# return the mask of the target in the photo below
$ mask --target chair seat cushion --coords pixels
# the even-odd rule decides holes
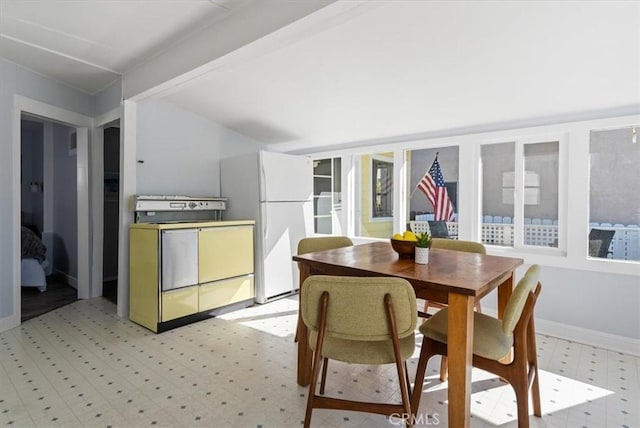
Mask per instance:
[[[474,330],[473,353],[482,357],[494,360],[498,360],[506,356],[510,351],[513,344],[513,336],[504,334],[501,321],[493,317],[478,312],[474,312]],[[425,336],[442,343],[447,343],[448,317],[448,309],[442,309],[424,322],[419,329],[421,333]]]
[[[322,352],[322,356],[331,359],[349,363],[364,364],[386,364],[395,362],[392,340],[370,341],[356,341],[337,338],[327,335],[325,335]],[[399,339],[400,349],[402,360],[406,360],[411,357],[415,349],[415,335],[411,334],[407,336]],[[309,345],[315,353],[317,338],[317,332],[313,330],[309,330]]]

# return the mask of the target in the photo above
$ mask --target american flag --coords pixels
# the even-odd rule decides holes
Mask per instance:
[[[429,170],[420,181],[417,186],[419,190],[423,192],[434,208],[434,220],[439,221],[454,221],[454,210],[446,188],[437,155],[432,165]]]

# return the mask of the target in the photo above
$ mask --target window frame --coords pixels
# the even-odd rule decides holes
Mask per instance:
[[[395,188],[396,184],[395,175],[395,164],[394,159],[378,154],[369,154],[369,165],[371,174],[370,179],[371,191],[369,195],[369,201],[370,205],[369,218],[369,222],[388,222],[393,221],[395,211],[395,195],[397,192]],[[376,182],[375,178],[376,176],[374,168],[376,162],[384,162],[391,166],[387,168],[391,171],[391,194],[390,198],[391,214],[390,216],[374,216],[374,201],[377,196],[376,189]]]
[[[543,248],[533,247],[517,248],[487,247],[489,254],[523,258],[526,264],[536,263],[554,268],[640,276],[640,263],[632,261],[588,258],[589,148],[590,131],[637,126],[640,121],[640,113],[636,110],[614,116],[587,117],[533,124],[529,122],[515,122],[506,127],[480,127],[469,129],[464,133],[447,133],[436,136],[427,133],[409,138],[393,138],[378,140],[375,144],[364,142],[343,148],[308,152],[314,158],[343,157],[343,212],[346,226],[343,232],[358,242],[369,242],[376,239],[359,237],[355,232],[357,228],[356,218],[359,214],[359,157],[364,154],[394,153],[395,168],[394,183],[394,206],[393,231],[404,231],[408,211],[405,192],[409,192],[406,174],[408,168],[405,157],[407,150],[453,146],[459,146],[458,202],[458,226],[459,239],[476,239],[480,234],[480,219],[481,205],[479,189],[481,178],[479,158],[481,144],[498,143],[533,137],[546,139],[560,137],[559,180],[559,248]]]
[[[587,129],[586,148],[586,180],[587,184],[586,188],[585,229],[585,234],[586,244],[583,249],[583,253],[585,253],[588,262],[599,264],[614,264],[618,263],[636,265],[640,267],[640,260],[629,260],[610,258],[602,258],[589,255],[589,241],[588,236],[592,228],[591,221],[591,191],[592,175],[591,177],[592,165],[591,141],[592,132],[599,132],[614,131],[627,128],[633,128],[640,129],[640,117],[630,117],[628,121],[621,122],[616,119],[612,119],[615,124],[600,123],[604,121],[593,121],[595,123]],[[640,142],[637,141],[631,144],[640,144]]]
[[[548,254],[553,255],[566,255],[566,230],[567,200],[566,196],[568,175],[567,168],[562,166],[567,164],[567,156],[568,136],[566,132],[544,133],[507,137],[502,139],[483,141],[478,144],[478,150],[477,161],[479,174],[482,175],[482,164],[481,147],[495,144],[514,143],[514,210],[513,221],[514,233],[513,246],[503,246],[484,244],[497,251],[513,250],[524,253]],[[524,217],[525,161],[525,146],[557,141],[558,148],[558,247],[548,247],[524,244]],[[482,241],[481,220],[483,214],[482,209],[482,203],[483,187],[482,180],[478,180],[478,184],[475,189],[479,200],[479,208],[477,212],[478,226],[474,236],[475,240]]]

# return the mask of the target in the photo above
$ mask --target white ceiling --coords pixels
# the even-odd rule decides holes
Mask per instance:
[[[187,1],[111,0],[0,0],[0,56],[90,94],[97,93],[140,64],[163,52],[179,41],[209,25],[228,16],[233,10],[246,4],[246,0],[191,0]]]
[[[618,113],[640,112],[640,2],[590,1],[519,2],[467,1],[342,1],[330,5],[215,62],[209,71],[158,96],[280,150],[289,151],[444,134]],[[0,0],[0,54],[26,66],[64,81],[73,72],[75,85],[91,94],[144,61],[150,61],[177,39],[182,39],[209,20],[222,19],[238,7],[252,7],[245,1],[87,1],[81,2]],[[27,55],[35,48],[37,56]]]

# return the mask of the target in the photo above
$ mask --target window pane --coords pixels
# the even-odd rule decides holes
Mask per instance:
[[[334,189],[340,189],[339,176],[337,181],[333,169],[334,159],[324,159],[314,161],[314,228],[316,233],[329,234],[333,234],[334,194]]]
[[[634,141],[635,126],[612,130],[592,131],[590,137],[590,179],[589,248],[585,250],[589,256],[622,260],[640,260],[640,193],[639,189],[640,179],[640,143]]]
[[[524,245],[558,247],[558,196],[559,174],[559,142],[552,142],[528,144],[524,145],[524,163],[525,167],[524,188]]]
[[[514,214],[515,176],[514,168],[515,164],[515,142],[483,145],[481,149],[482,175],[482,196],[481,239],[483,243],[502,246],[514,246],[514,235],[513,230]]]
[[[430,229],[428,221],[436,221],[436,211],[428,195],[428,183],[418,189],[418,185],[432,167],[437,156],[448,199],[454,212],[454,221],[447,221],[447,233],[449,237],[457,238],[458,199],[457,201],[458,189],[459,151],[457,146],[432,149],[411,150],[407,152],[407,161],[410,167],[409,172],[409,221],[414,222],[413,227],[417,233]],[[433,200],[437,203],[437,199],[432,195]],[[440,214],[444,214],[444,208],[442,208]],[[440,206],[447,203],[446,199]]]
[[[393,163],[379,160],[373,158],[372,163],[372,217],[392,217],[393,205]]]
[[[342,223],[343,218],[342,213],[342,191],[341,158],[333,158],[332,161],[333,190],[332,215],[332,229],[331,233],[338,235],[344,234],[343,230],[344,230]]]
[[[359,169],[359,179],[356,206],[356,212],[360,213],[355,216],[360,219],[356,224],[355,234],[364,237],[388,238],[392,235],[393,227],[393,153],[377,153],[360,156],[358,161]]]

